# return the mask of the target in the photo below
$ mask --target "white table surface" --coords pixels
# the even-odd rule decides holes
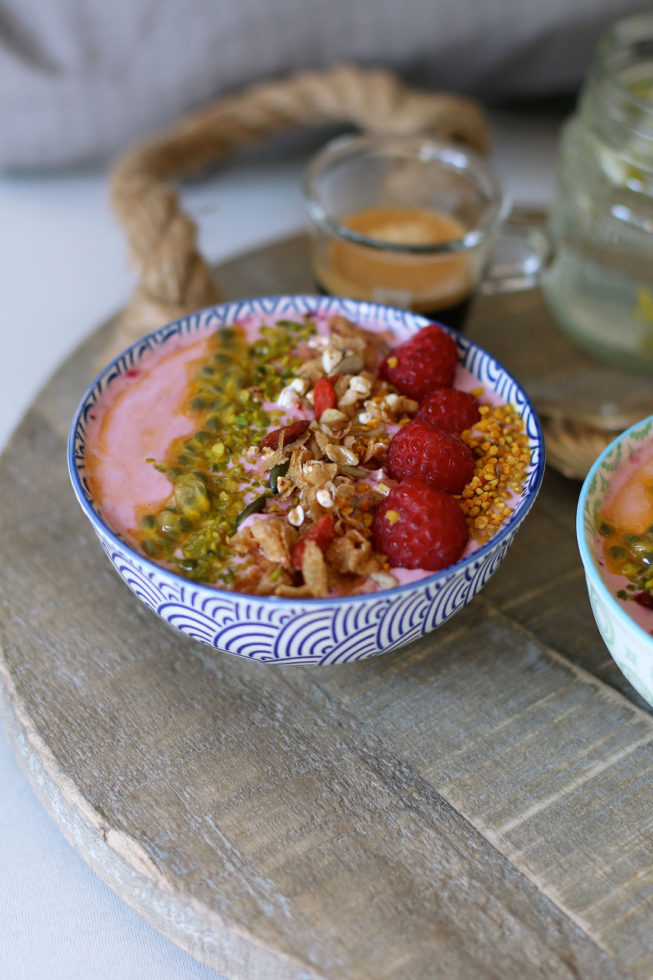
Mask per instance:
[[[32,176],[0,176],[0,452],[41,386],[82,340],[125,302],[134,280],[127,263],[125,241],[109,209],[105,171]],[[0,728],[0,979],[7,980],[184,980],[220,977],[159,934],[112,892],[74,851],[37,801]],[[226,166],[219,174],[185,192],[185,204],[199,222],[202,253],[215,263],[300,230],[306,224],[299,190],[306,150],[294,148],[286,159],[272,157]],[[554,171],[560,118],[550,115],[503,114],[493,116],[495,138],[494,161],[515,204],[549,206],[554,192]]]

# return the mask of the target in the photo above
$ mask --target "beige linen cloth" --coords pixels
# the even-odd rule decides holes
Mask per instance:
[[[616,18],[650,8],[650,4],[628,0],[0,0],[0,170],[29,170],[104,161],[188,111],[247,84],[301,69],[318,69],[344,63],[392,69],[410,84],[465,93],[487,102],[508,97],[524,98],[575,91],[600,33]]]

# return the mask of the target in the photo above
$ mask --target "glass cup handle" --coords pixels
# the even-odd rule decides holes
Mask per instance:
[[[508,218],[499,231],[491,249],[489,259],[480,289],[483,294],[492,294],[515,291],[530,288],[538,283],[553,257],[553,245],[547,229],[543,226],[515,218]]]

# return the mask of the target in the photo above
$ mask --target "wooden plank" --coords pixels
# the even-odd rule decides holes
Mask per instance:
[[[0,494],[13,505],[0,513],[3,555],[0,571],[0,710],[12,744],[48,811],[86,860],[140,913],[194,955],[232,977],[258,978],[553,977],[648,977],[653,975],[651,826],[653,718],[607,657],[589,608],[572,530],[578,485],[548,473],[540,499],[501,568],[480,596],[446,626],[403,651],[346,667],[272,669],[211,651],[171,631],[135,600],[111,569],[72,495],[65,470],[64,443],[68,420],[110,335],[110,324],[70,359],[42,394],[0,461]],[[302,273],[303,248],[297,240],[232,263],[223,280],[237,293],[278,292]]]
[[[482,596],[465,613],[465,624],[440,635],[436,657],[416,646],[396,664],[387,661],[376,676],[359,674],[330,681],[358,719],[367,721],[426,780],[565,912],[614,954],[625,970],[651,972],[653,945],[649,924],[653,915],[653,881],[651,851],[653,789],[650,778],[653,738],[650,716],[625,704],[623,698],[547,647],[528,631],[521,631]]]
[[[65,622],[47,605],[30,617],[34,637],[48,634],[48,646],[26,643],[22,624],[16,620],[4,630],[3,642],[20,704],[29,693],[31,724],[53,750],[55,762],[96,816],[99,836],[130,843],[117,853],[185,905],[191,901],[212,910],[236,932],[247,931],[266,947],[285,951],[326,977],[430,977],[436,961],[444,976],[477,976],[491,962],[490,976],[572,976],[570,960],[582,971],[616,977],[614,966],[437,793],[405,761],[315,687],[315,671],[271,672],[203,651],[158,624],[125,596],[121,582],[106,583],[101,575],[85,585],[76,611],[68,609]],[[119,627],[107,628],[106,602],[120,612]],[[99,870],[116,886],[111,852]],[[70,642],[99,621],[91,633],[93,647]],[[57,667],[45,686],[40,679],[49,662]],[[212,961],[217,968],[234,967],[221,958]]]

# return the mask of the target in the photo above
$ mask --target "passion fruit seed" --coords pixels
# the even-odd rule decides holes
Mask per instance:
[[[211,505],[205,483],[195,473],[187,473],[177,478],[174,484],[174,501],[177,510],[193,521],[198,519],[209,512]]]
[[[143,544],[143,548],[148,557],[155,558],[160,558],[165,557],[168,551],[168,544],[169,543],[157,536],[153,536],[144,539]]]
[[[247,447],[258,444],[283,414],[278,410],[266,410],[261,402],[276,402],[287,377],[294,373],[301,362],[293,353],[297,344],[311,335],[315,325],[308,318],[301,322],[283,320],[272,326],[262,326],[260,339],[250,346],[240,325],[222,328],[211,338],[211,347],[204,362],[199,364],[186,394],[186,411],[198,417],[198,427],[193,436],[173,440],[163,460],[153,465],[173,482],[173,493],[158,513],[144,515],[140,522],[142,549],[151,557],[164,559],[190,578],[229,584],[234,580],[234,572],[229,566],[232,559],[229,539],[245,516],[263,509],[269,496],[276,492],[276,479],[287,471],[288,463],[282,463],[267,488],[262,479],[243,466],[242,460]],[[252,491],[259,495],[246,502]]]
[[[191,574],[196,570],[197,566],[197,560],[193,559],[179,559],[177,563],[178,567],[182,571]]]
[[[645,534],[626,533],[620,536],[607,522],[598,521],[597,526],[598,531],[607,538],[605,548],[613,569],[628,579],[630,583],[629,590],[638,589],[648,593],[653,593],[653,530],[649,529]],[[620,589],[623,594],[623,599],[635,597]]]
[[[178,537],[192,530],[193,526],[193,521],[189,519],[186,515],[164,510],[159,518],[158,525],[161,532],[167,534],[172,537]]]

